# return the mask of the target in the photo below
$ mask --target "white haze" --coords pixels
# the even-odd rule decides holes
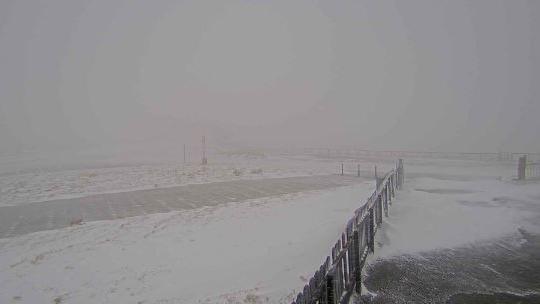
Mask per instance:
[[[539,151],[540,103],[540,1],[324,1],[87,1],[75,0],[27,1],[1,0],[0,5],[0,151],[9,153],[30,150],[62,150],[83,148],[193,141],[206,133],[212,142],[267,146],[352,146],[373,149],[397,149],[475,151]]]

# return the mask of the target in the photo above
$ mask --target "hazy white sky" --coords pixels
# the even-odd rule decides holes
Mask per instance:
[[[87,144],[159,140],[169,140],[188,135],[212,134],[216,139],[260,143],[296,143],[307,146],[354,145],[366,148],[469,151],[540,151],[540,1],[513,0],[436,1],[164,1],[0,0],[0,151],[15,151],[22,148],[62,148]]]

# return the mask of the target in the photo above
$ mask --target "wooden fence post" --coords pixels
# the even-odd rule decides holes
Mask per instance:
[[[378,208],[377,217],[377,226],[378,226],[382,224],[383,214],[382,216],[383,210],[383,205],[382,198],[382,194],[380,194],[377,199],[377,203],[376,203]]]
[[[526,170],[527,156],[525,155],[521,156],[520,155],[518,162],[518,180],[525,180],[526,176]]]
[[[399,176],[398,174],[399,179],[398,183],[399,185],[399,189],[403,189],[402,188],[404,181],[404,174],[403,159],[399,159],[398,164],[398,170]]]
[[[361,275],[360,254],[360,243],[359,238],[360,236],[357,229],[353,232],[352,245],[352,249],[353,271],[353,276],[352,276],[354,283],[354,288],[356,292],[360,295],[361,293]]]
[[[374,245],[375,225],[375,216],[374,212],[375,206],[369,210],[369,238],[368,242],[369,248],[372,253],[374,253]]]
[[[331,271],[333,272],[328,273],[325,278],[326,284],[325,283],[326,289],[326,299],[325,299],[327,304],[338,304],[336,300],[335,279],[335,271]]]
[[[388,199],[387,192],[388,186],[385,186],[383,193],[382,191],[382,196],[384,209],[385,217],[388,217]]]

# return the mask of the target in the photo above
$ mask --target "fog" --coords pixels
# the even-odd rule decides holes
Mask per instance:
[[[29,1],[1,0],[0,8],[0,151],[8,153],[26,151],[59,150],[127,145],[152,145],[164,142],[191,142],[206,134],[212,144],[313,147],[350,146],[372,149],[403,149],[410,150],[539,152],[540,118],[540,1],[343,1],[337,2],[291,1],[85,1],[75,0]]]

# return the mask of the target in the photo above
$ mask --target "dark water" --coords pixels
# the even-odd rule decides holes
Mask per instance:
[[[476,303],[540,303],[540,235],[532,234],[521,230],[511,236],[457,248],[432,251],[414,255],[406,255],[377,261],[368,266],[366,272],[365,287],[377,295],[373,297],[363,296],[363,301],[367,303],[447,303],[451,304]]]

